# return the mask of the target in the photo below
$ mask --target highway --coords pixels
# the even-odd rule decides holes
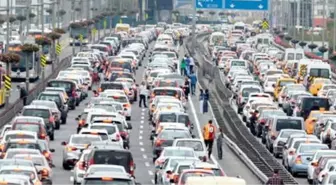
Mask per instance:
[[[152,161],[152,147],[149,138],[151,131],[151,127],[148,122],[148,116],[147,109],[137,107],[139,102],[135,102],[132,106],[132,120],[129,122],[132,124],[133,128],[130,135],[131,150],[136,166],[136,173],[135,171],[136,180],[144,185],[150,184],[154,184],[154,173],[153,175],[154,167]],[[67,124],[61,126],[60,130],[56,131],[55,136],[55,141],[51,141],[50,147],[56,150],[52,157],[55,165],[53,183],[56,184],[70,184],[70,179],[72,174],[68,171],[63,170],[62,165],[62,154],[63,146],[61,146],[61,141],[67,141],[70,135],[76,133],[77,124],[76,117],[82,112],[85,107],[85,103],[87,103],[92,96],[91,92],[88,98],[84,101],[81,104],[76,110],[69,112]],[[245,179],[248,184],[260,184],[259,180],[253,174],[230,150],[225,144],[223,147],[224,151],[223,155],[224,159],[217,162],[221,165],[227,175],[234,176],[240,176]],[[196,128],[202,127],[205,122],[212,117],[210,113],[203,115],[197,112],[198,100],[196,96],[191,98],[192,103],[189,103],[188,113],[193,124],[201,123],[198,127],[196,124],[194,133],[197,137],[201,131]],[[138,84],[141,83],[143,76],[144,68],[141,66],[137,72],[136,79]],[[180,47],[180,56],[184,56],[183,47]],[[147,64],[147,57],[143,62]],[[216,148],[214,148],[214,152],[216,152]],[[63,178],[56,178],[61,177]]]

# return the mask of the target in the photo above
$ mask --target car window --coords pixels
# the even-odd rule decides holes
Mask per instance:
[[[159,134],[158,138],[160,138],[169,140],[173,140],[177,138],[190,138],[190,135],[188,131],[182,130],[177,130],[171,129],[167,130],[167,129],[163,131]]]
[[[203,145],[202,142],[198,141],[178,141],[176,144],[176,146],[185,147],[189,147],[194,149],[194,151],[204,151]]]
[[[301,120],[296,120],[282,119],[278,119],[276,125],[276,131],[279,131],[283,129],[296,129],[301,130],[302,128],[302,124]]]

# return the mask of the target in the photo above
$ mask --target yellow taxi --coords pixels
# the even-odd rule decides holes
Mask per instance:
[[[330,111],[326,111],[314,110],[315,111],[311,111],[308,117],[305,121],[305,127],[307,134],[313,134],[315,127],[316,122],[320,115],[321,115],[328,112]]]
[[[313,81],[309,88],[309,92],[313,95],[316,96],[319,91],[321,88],[323,84],[330,84],[332,83],[330,79],[322,78],[317,78],[313,79]]]
[[[290,84],[296,84],[296,80],[292,78],[288,78],[284,77],[285,78],[281,78],[277,80],[276,84],[273,85],[274,89],[274,96],[275,100],[279,100],[278,99],[279,94],[284,86]]]

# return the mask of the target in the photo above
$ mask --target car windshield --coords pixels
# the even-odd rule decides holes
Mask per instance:
[[[6,149],[18,148],[33,149],[40,149],[39,145],[36,143],[22,143],[17,142],[13,143],[8,143],[6,147]]]
[[[77,137],[72,137],[71,142],[69,143],[76,144],[90,144],[92,142],[100,141],[102,140],[98,137],[91,137],[79,136],[75,136]]]
[[[335,155],[336,155],[336,152],[334,151],[325,151],[321,152],[317,152],[315,155],[315,159],[318,160],[319,160],[321,156],[325,156],[332,155],[330,156]]]
[[[300,153],[313,153],[317,151],[317,150],[326,149],[327,149],[327,146],[321,145],[303,145],[305,146],[301,146],[299,152]]]
[[[164,139],[169,140],[173,140],[177,138],[190,138],[190,136],[189,132],[185,130],[171,129],[167,129],[163,131],[162,131],[158,137]]]
[[[48,118],[50,117],[50,113],[49,110],[43,109],[24,109],[23,113],[21,114],[24,116],[31,116],[35,117]]]
[[[279,83],[280,87],[282,87],[289,84],[293,84],[296,82],[294,81],[287,81],[283,80]]]
[[[282,132],[283,133],[279,136],[282,138],[288,138],[290,135],[295,134],[302,134],[300,133],[304,134],[304,132],[294,131],[286,131]]]
[[[178,141],[176,144],[176,146],[183,147],[189,147],[194,149],[194,151],[204,151],[204,149],[202,143],[203,142],[197,141]]]
[[[214,175],[210,173],[200,172],[187,172],[189,173],[184,173],[182,179],[181,178],[182,183],[185,183],[187,179],[187,178],[192,177],[201,177],[214,176]]]
[[[45,166],[48,164],[45,164],[45,160],[43,158],[39,157],[22,156],[14,156],[13,160],[14,159],[21,159],[28,160],[32,161],[35,166]]]
[[[248,97],[251,93],[260,93],[260,89],[258,88],[244,88],[242,92],[242,96],[244,97]]]
[[[114,101],[121,103],[128,103],[128,101],[126,97],[124,96],[111,96],[109,97],[113,98]]]
[[[100,172],[105,172],[107,171],[112,173],[116,172],[117,173],[124,173],[125,171],[124,169],[115,167],[102,166],[96,167],[98,166],[90,168],[89,173]]]
[[[183,171],[184,170],[190,169],[190,165],[180,165],[177,171],[177,174],[181,174]]]
[[[102,125],[93,125],[89,128],[94,129],[99,129],[97,130],[105,129],[108,133],[110,135],[116,133],[116,127],[107,125],[106,126]]]
[[[175,113],[172,113],[168,114],[164,114],[160,115],[160,122],[176,122],[177,118],[177,115]]]
[[[10,139],[35,139],[35,136],[34,135],[26,134],[22,134],[18,133],[16,134],[7,134],[5,138],[5,141],[8,141]]]
[[[335,174],[331,174],[333,175],[330,175],[328,183],[328,185],[336,185],[336,175]]]
[[[30,104],[33,105],[40,106],[44,106],[52,109],[56,109],[57,108],[54,103],[47,102],[50,101],[55,101],[53,100],[49,100],[44,102],[38,102],[34,101]]]
[[[2,170],[1,169],[0,174],[4,174],[9,175],[9,174],[14,175],[23,175],[29,177],[34,180],[36,177],[34,172],[32,171],[17,169],[18,170],[12,169],[10,170]]]
[[[3,166],[10,166],[14,165],[27,166],[31,166],[32,168],[32,164],[31,161],[27,160],[20,160],[18,161],[10,159],[5,159],[7,160],[0,160],[0,169]]]
[[[14,157],[15,155],[20,154],[29,154],[36,155],[40,155],[40,151],[35,150],[31,151],[22,150],[18,151],[20,150],[16,150],[12,151],[14,150],[9,150],[6,154],[6,159],[10,159]],[[20,164],[21,166],[21,163]]]
[[[99,135],[100,136],[102,140],[108,140],[108,135],[106,133],[100,132],[96,132],[86,131],[88,132],[85,131],[83,132],[81,132],[81,134],[86,135]]]
[[[164,156],[167,157],[194,157],[194,152],[192,150],[178,149],[165,149],[164,152]]]
[[[301,130],[302,128],[302,124],[301,120],[297,120],[283,119],[278,119],[276,125],[276,131],[279,131],[283,129],[296,129]]]
[[[19,123],[15,124],[15,130],[30,131],[35,132],[39,132],[40,129],[38,124],[32,124],[22,123]]]

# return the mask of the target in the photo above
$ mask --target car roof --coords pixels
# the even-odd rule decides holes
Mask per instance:
[[[25,109],[38,109],[49,110],[50,108],[45,106],[39,105],[29,105],[22,107]]]
[[[92,178],[97,178],[108,177],[112,178],[119,179],[131,180],[131,177],[126,173],[119,173],[113,172],[115,173],[105,172],[94,172],[96,173],[89,174],[85,177],[83,178],[87,179]]]
[[[175,146],[170,146],[168,147],[164,147],[163,151],[164,150],[190,150],[194,151],[194,149],[189,147]]]
[[[35,167],[26,166],[16,165],[10,165],[8,166],[4,166],[0,168],[0,172],[2,170],[7,170],[18,169],[32,171],[36,172],[34,171],[36,170]]]

